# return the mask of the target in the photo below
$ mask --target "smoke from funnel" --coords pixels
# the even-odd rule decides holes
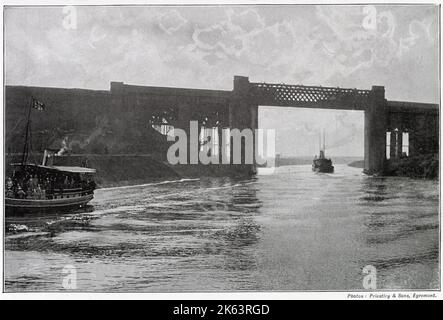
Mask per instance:
[[[62,148],[55,154],[58,156],[60,156],[67,152],[69,150],[67,144],[67,139],[69,138],[65,137],[64,137],[62,141]]]

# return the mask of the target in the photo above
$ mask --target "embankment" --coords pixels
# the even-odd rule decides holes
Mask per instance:
[[[386,175],[400,176],[404,176],[414,178],[438,179],[439,175],[439,158],[438,154],[426,154],[402,158],[394,161],[388,160],[385,171],[386,171]]]

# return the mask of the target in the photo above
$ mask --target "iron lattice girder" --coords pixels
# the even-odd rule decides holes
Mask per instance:
[[[294,85],[280,84],[254,83],[250,83],[250,89],[249,93],[258,104],[262,104],[284,106],[290,106],[296,104],[308,105],[321,104],[324,102],[346,104],[349,109],[362,109],[368,106],[371,90],[365,90],[341,88]]]

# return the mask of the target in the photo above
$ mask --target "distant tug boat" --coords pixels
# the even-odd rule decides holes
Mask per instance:
[[[314,172],[329,173],[333,173],[334,171],[334,167],[332,164],[332,160],[325,157],[325,135],[323,132],[323,148],[321,145],[321,140],[320,142],[320,146],[319,157],[315,156],[314,161],[313,159],[312,169]]]
[[[12,163],[12,177],[7,177],[5,187],[5,205],[6,213],[21,213],[41,211],[47,211],[57,209],[77,208],[85,205],[93,199],[94,192],[96,185],[93,179],[96,170],[91,168],[68,166],[57,166],[53,165],[53,158],[57,156],[54,151],[45,150],[43,160],[41,164],[31,164],[27,163],[29,126],[31,111],[31,107],[40,110],[44,110],[44,104],[32,98],[28,114],[28,121],[26,126],[25,143],[24,150],[21,163]]]

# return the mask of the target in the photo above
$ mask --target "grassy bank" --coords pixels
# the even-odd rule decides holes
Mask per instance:
[[[439,158],[438,154],[427,154],[403,158],[393,161],[389,159],[386,168],[386,175],[405,176],[415,178],[438,179],[439,173]]]

